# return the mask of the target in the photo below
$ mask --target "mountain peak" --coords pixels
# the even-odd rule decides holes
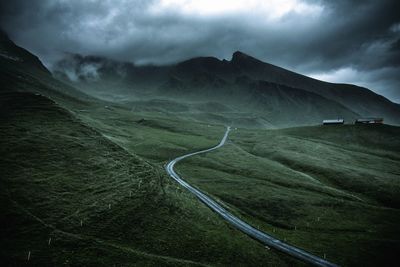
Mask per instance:
[[[248,57],[250,56],[240,51],[235,51],[232,56],[232,60],[233,58],[244,57]]]
[[[4,46],[6,42],[8,44],[12,43],[12,42],[9,38],[8,34],[1,28],[0,29],[0,41]]]
[[[232,63],[236,63],[253,62],[260,62],[259,60],[240,51],[237,51],[233,53],[231,61]]]

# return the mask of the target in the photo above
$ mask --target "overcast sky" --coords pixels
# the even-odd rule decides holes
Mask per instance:
[[[239,0],[70,0],[20,0],[6,1],[0,0],[0,25],[16,43],[38,55],[48,68],[66,52],[78,53],[84,55],[98,55],[118,60],[131,61],[140,64],[167,64],[197,56],[214,56],[221,59],[230,59],[233,52],[239,50],[267,62],[327,81],[353,83],[367,87],[395,102],[400,102],[400,0]]]

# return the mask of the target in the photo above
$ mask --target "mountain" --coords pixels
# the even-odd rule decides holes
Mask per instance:
[[[162,97],[187,102],[217,102],[238,113],[253,114],[257,120],[262,120],[268,122],[264,126],[268,124],[278,127],[313,124],[319,124],[322,119],[329,118],[343,118],[348,121],[352,121],[358,117],[383,117],[388,124],[400,124],[400,105],[393,103],[387,99],[365,88],[347,84],[337,84],[320,81],[270,64],[261,61],[241,52],[235,52],[230,61],[222,60],[212,57],[200,57],[187,60],[176,64],[165,66],[138,66],[131,63],[114,61],[102,58],[86,57],[76,55],[59,62],[54,71],[56,77],[68,81],[66,74],[73,73],[76,78],[72,83],[85,91],[96,95],[109,96],[121,94],[125,96],[152,98],[158,98]],[[96,79],[92,79],[85,69],[96,69]]]
[[[43,64],[38,57],[21,47],[17,46],[14,42],[10,40],[6,33],[0,30],[0,93],[12,91],[26,91],[44,95],[53,99],[61,99],[64,101],[71,101],[76,102],[79,100],[83,100],[88,101],[93,100],[90,96],[75,88],[54,78],[52,74]]]
[[[149,110],[149,106],[155,110],[160,111],[159,107],[154,105],[154,99],[162,98],[171,100],[170,107],[165,107],[164,112],[174,112],[177,101],[186,106],[187,114],[196,119],[226,124],[230,123],[246,127],[285,127],[296,125],[318,124],[322,119],[329,118],[343,117],[347,120],[353,120],[360,115],[341,105],[341,104],[311,92],[279,84],[253,79],[240,73],[230,61],[223,61],[210,57],[195,58],[175,65],[167,66],[136,66],[131,63],[124,63],[97,57],[84,57],[77,55],[70,55],[58,63],[54,72],[55,76],[80,88],[84,91],[95,96],[109,100],[124,99],[135,99],[148,100],[147,105],[142,102],[132,103],[136,110],[142,106],[144,110]],[[216,103],[230,112],[222,112],[203,108],[211,103]],[[202,104],[201,115],[196,107]]]
[[[168,78],[167,74],[168,72],[165,67],[151,66],[142,66],[138,67],[129,62],[120,62],[96,56],[83,56],[75,54],[66,54],[66,56],[55,65],[53,72],[54,76],[63,81],[80,88],[86,92],[101,98],[106,94],[106,98],[111,98],[117,94],[128,95],[133,91],[136,95],[145,96],[148,91],[153,91],[153,88],[157,88],[160,84]]]
[[[234,65],[238,72],[248,76],[254,79],[265,80],[271,82],[285,85],[301,89],[318,94],[326,98],[331,99],[346,106],[346,107],[363,116],[385,117],[386,121],[396,124],[400,124],[400,105],[393,103],[384,97],[373,92],[366,88],[348,84],[338,84],[325,82],[318,80],[260,61],[240,52],[234,52],[231,63]]]
[[[400,105],[393,103],[387,99],[365,88],[348,84],[339,84],[324,82],[269,64],[254,58],[241,52],[235,52],[232,57],[231,61],[221,60],[214,58],[196,58],[178,64],[173,71],[174,76],[183,79],[190,77],[191,80],[200,75],[209,75],[220,78],[233,85],[238,79],[250,81],[266,81],[270,83],[282,85],[296,89],[299,89],[319,95],[325,98],[339,103],[350,110],[362,116],[367,116],[384,117],[388,123],[400,124]],[[247,89],[245,85],[240,87]]]
[[[50,75],[50,73],[47,69],[42,63],[39,58],[28,51],[16,45],[9,39],[6,33],[0,30],[0,63],[6,62],[8,63],[12,62],[14,66],[15,65],[19,67],[27,70],[41,73],[45,74]]]
[[[52,75],[37,57],[26,50],[14,44],[5,33],[0,32],[0,64],[3,70],[1,74],[3,90],[12,83],[21,90],[32,90],[40,93],[69,95],[81,98],[88,98],[87,94],[106,100],[120,101],[141,100],[149,100],[162,98],[180,102],[190,107],[198,104],[211,102],[220,104],[231,112],[225,112],[223,117],[213,122],[227,123],[234,122],[247,127],[282,127],[317,124],[327,118],[343,118],[347,121],[352,121],[358,117],[383,117],[388,124],[400,124],[400,105],[391,102],[387,99],[365,88],[352,85],[328,83],[304,76],[264,62],[240,52],[235,52],[230,61],[209,57],[200,57],[187,60],[173,65],[163,66],[140,66],[127,62],[120,62],[96,56],[84,56],[69,54],[55,65]],[[195,119],[206,120],[211,116],[199,115],[196,109]],[[203,113],[211,113],[216,114],[213,110],[202,110]],[[32,85],[26,89],[27,80]],[[81,89],[80,93],[74,87]]]

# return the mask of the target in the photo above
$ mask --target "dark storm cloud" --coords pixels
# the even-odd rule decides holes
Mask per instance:
[[[309,51],[314,51],[313,54],[321,58],[328,68],[335,67],[339,67],[348,64],[352,64],[362,69],[373,69],[390,66],[398,66],[400,62],[399,59],[399,51],[391,51],[390,47],[396,42],[399,37],[399,32],[395,32],[391,29],[395,24],[400,22],[399,11],[400,6],[398,1],[331,1],[326,5],[331,10],[330,14],[327,14],[326,18],[321,20],[322,26],[314,32],[315,36]]]
[[[368,87],[395,100],[400,102],[400,74],[400,52],[399,48],[400,32],[399,1],[393,0],[372,1],[350,0],[311,0],[267,1],[275,3],[276,8],[271,4],[266,10],[221,12],[211,14],[160,4],[160,0],[135,0],[78,1],[52,0],[30,1],[17,0],[2,2],[0,8],[0,24],[17,43],[39,55],[45,63],[49,66],[66,52],[103,56],[118,60],[131,61],[141,64],[166,64],[196,56],[208,55],[229,59],[233,51],[241,50],[263,60],[303,73],[339,82],[354,82]],[[282,3],[293,4],[293,8],[282,11]],[[233,6],[235,1],[231,1],[227,10]],[[249,6],[258,1],[248,1]]]

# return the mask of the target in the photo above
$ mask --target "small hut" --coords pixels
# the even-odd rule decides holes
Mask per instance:
[[[383,118],[360,118],[355,121],[355,124],[383,124]]]
[[[344,124],[344,119],[326,119],[328,120],[323,120],[322,124],[325,125],[329,125]]]

